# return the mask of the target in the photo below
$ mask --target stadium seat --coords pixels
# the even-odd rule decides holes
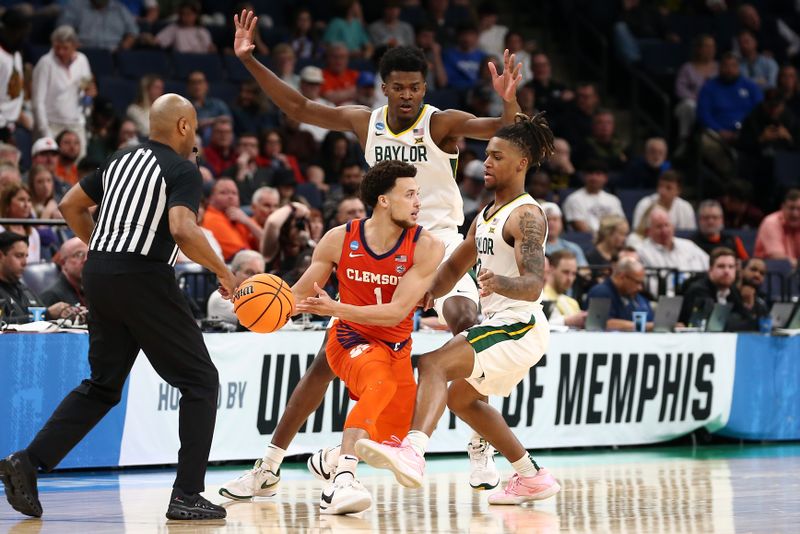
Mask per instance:
[[[651,189],[639,188],[620,188],[616,190],[616,196],[620,199],[625,216],[631,225],[633,222],[633,215],[635,207],[640,200],[646,196],[655,192]]]
[[[586,253],[592,250],[594,246],[592,233],[588,232],[571,232],[563,232],[560,237],[565,240],[575,243]]]
[[[788,280],[792,273],[792,267],[790,261],[783,259],[764,259],[767,269],[767,275],[761,288],[767,295],[770,300],[775,301],[782,301],[786,300],[785,288],[788,284]]]
[[[164,85],[164,89],[165,93],[173,93],[181,95],[188,98],[187,93],[187,85],[185,81],[173,80],[165,80]]]
[[[209,83],[217,82],[225,79],[225,73],[220,55],[215,53],[209,54],[186,54],[174,53],[172,58],[175,74],[175,78],[183,80],[187,79],[190,73],[196,71],[200,71],[204,73]]]
[[[296,194],[306,199],[312,208],[321,209],[322,207],[322,195],[318,188],[313,183],[301,183],[296,186]]]
[[[26,286],[28,287],[38,296],[51,285],[55,282],[58,277],[59,271],[55,263],[46,263],[28,264],[23,272],[23,280]]]
[[[126,78],[133,79],[139,79],[148,74],[157,74],[164,78],[169,78],[172,71],[168,54],[162,50],[154,49],[144,49],[140,50],[129,50],[117,52],[117,64],[120,75]]]
[[[678,70],[688,57],[685,46],[679,43],[675,43],[651,39],[638,41],[642,57],[641,64],[646,70],[660,79],[675,76]]]
[[[231,55],[222,55],[223,63],[229,80],[236,83],[240,83],[244,81],[252,78],[249,72],[239,59],[235,56]]]
[[[322,68],[324,67],[324,63],[321,59],[313,58],[298,58],[295,65],[295,73],[299,74],[301,70],[305,67],[310,65]]]
[[[137,90],[137,84],[129,80],[113,76],[98,77],[98,91],[100,95],[111,100],[112,104],[117,115],[124,117],[128,106],[134,100]]]
[[[26,128],[18,126],[13,132],[14,143],[20,152],[20,168],[27,169],[31,166],[31,151],[33,140],[31,131]]]
[[[218,81],[209,85],[209,96],[220,99],[230,106],[237,96],[238,96],[239,90],[238,84],[233,84],[226,81]]]
[[[102,76],[111,76],[115,74],[115,68],[113,58],[111,52],[105,49],[93,48],[82,48],[80,51],[85,54],[90,64],[92,73],[95,77]]]
[[[200,265],[195,263],[177,263],[175,266],[175,272],[179,287],[187,298],[191,308],[196,317],[201,318],[206,316],[206,305],[211,294],[217,289],[218,285],[216,275],[208,271]]]
[[[739,229],[735,230],[726,230],[729,234],[740,238],[747,252],[751,257],[754,255],[755,245],[757,234],[757,229]]]
[[[796,152],[778,151],[775,155],[773,162],[773,174],[776,185],[782,189],[796,187],[800,186],[800,153]]]
[[[51,47],[48,45],[37,45],[35,44],[30,46],[30,60],[34,67],[41,57],[48,53]]]
[[[451,89],[440,89],[431,91],[426,94],[425,101],[428,103],[442,110],[449,109],[456,109],[460,107],[460,95],[458,91]]]

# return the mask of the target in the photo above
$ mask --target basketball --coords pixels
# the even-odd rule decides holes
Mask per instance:
[[[271,274],[257,274],[244,281],[235,291],[233,297],[234,310],[240,323],[248,330],[259,333],[268,333],[276,331],[285,325],[291,316],[294,299],[290,286],[280,278]]]

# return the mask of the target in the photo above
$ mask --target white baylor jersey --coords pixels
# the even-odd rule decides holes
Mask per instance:
[[[478,254],[477,272],[484,268],[491,270],[494,274],[514,278],[519,277],[520,273],[516,260],[514,247],[509,245],[503,238],[503,228],[511,213],[518,207],[524,205],[534,205],[541,209],[540,205],[528,194],[524,193],[508,203],[497,209],[491,204],[482,210],[477,217],[475,238]],[[532,314],[540,307],[541,295],[536,302],[513,299],[495,293],[480,299],[482,313],[487,317],[499,312],[506,311],[524,312],[528,311]],[[547,231],[542,245],[543,253],[547,239]],[[494,210],[494,214],[486,218]]]
[[[421,207],[417,223],[429,231],[440,230],[451,230],[455,233],[464,220],[463,203],[455,178],[458,155],[446,153],[435,144],[431,136],[430,127],[431,118],[439,109],[426,104],[422,109],[415,123],[403,132],[395,133],[390,130],[387,119],[387,105],[376,109],[371,114],[365,152],[366,162],[371,166],[385,160],[398,160],[412,164],[417,168],[416,178],[420,188]]]

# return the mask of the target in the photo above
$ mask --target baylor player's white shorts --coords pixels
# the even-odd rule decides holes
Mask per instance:
[[[532,314],[530,310],[523,312],[510,310],[498,312],[477,325],[462,333],[475,351],[474,371],[466,381],[483,395],[508,396],[546,352],[549,341],[549,325],[540,306],[536,306]]]
[[[443,307],[446,300],[455,296],[465,297],[471,300],[478,306],[479,300],[478,287],[471,273],[467,273],[460,279],[449,293],[440,298],[435,300],[434,308],[437,313],[440,324],[446,324],[443,314]],[[435,230],[430,233],[445,244],[445,253],[442,262],[448,259],[455,250],[464,240],[463,236],[454,230]]]

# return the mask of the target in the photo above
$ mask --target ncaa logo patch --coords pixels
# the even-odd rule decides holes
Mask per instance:
[[[354,240],[352,241],[351,241],[349,246],[351,250],[356,251],[354,250],[358,250],[359,246],[359,245],[358,241]]]
[[[396,272],[399,274],[403,274],[406,270],[406,266],[401,264],[396,266]]]
[[[376,130],[381,131],[383,131],[385,128],[385,124],[382,122],[377,122],[375,126]]]

